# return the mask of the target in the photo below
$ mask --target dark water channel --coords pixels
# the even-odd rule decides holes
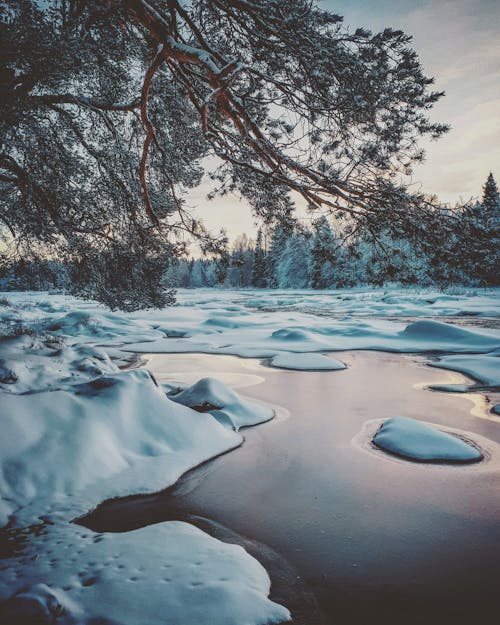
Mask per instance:
[[[190,382],[209,374],[233,385],[244,395],[279,406],[275,421],[247,430],[243,447],[209,462],[185,475],[176,486],[154,496],[126,498],[103,506],[85,520],[86,525],[100,531],[122,531],[172,518],[187,519],[228,542],[241,542],[268,568],[273,582],[273,597],[291,608],[296,623],[359,624],[500,623],[500,419],[490,414],[486,400],[481,395],[440,393],[426,389],[426,384],[464,383],[463,375],[424,366],[422,358],[371,352],[351,352],[334,355],[348,363],[348,370],[337,372],[301,372],[273,370],[253,361],[224,356],[186,355],[154,355],[147,365],[159,379]],[[476,465],[456,466],[418,464],[392,458],[370,447],[369,440],[377,424],[368,422],[397,415],[409,416],[465,432],[485,450],[486,460]]]

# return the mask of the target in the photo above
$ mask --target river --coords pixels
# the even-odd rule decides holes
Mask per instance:
[[[272,422],[244,430],[244,445],[187,473],[175,486],[157,495],[126,498],[100,507],[83,522],[98,531],[123,531],[169,519],[189,520],[224,540],[241,543],[267,567],[272,580],[272,597],[290,607],[295,623],[354,625],[370,622],[388,624],[475,623],[495,619],[500,566],[500,422],[483,395],[436,392],[426,387],[432,384],[456,384],[471,382],[458,373],[428,367],[421,356],[357,351],[333,354],[349,366],[345,371],[327,372],[285,371],[264,366],[257,360],[198,354],[159,354],[146,356],[147,365],[158,380],[191,383],[204,376],[214,376],[236,388],[241,394],[273,405],[277,416]],[[460,431],[474,440],[485,451],[485,460],[475,465],[429,465],[397,459],[373,448],[369,442],[381,419],[398,415],[408,416]],[[489,399],[498,404],[500,397],[493,395]]]

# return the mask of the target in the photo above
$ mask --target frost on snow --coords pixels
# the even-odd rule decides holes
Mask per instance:
[[[455,436],[444,432],[416,420],[405,417],[395,417],[385,421],[373,439],[374,445],[390,453],[417,461],[426,462],[447,462],[462,463],[480,461],[483,457],[482,453],[476,448]]]

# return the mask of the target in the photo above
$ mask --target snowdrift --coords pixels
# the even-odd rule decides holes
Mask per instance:
[[[483,454],[475,447],[454,435],[439,430],[417,420],[406,417],[395,417],[385,421],[373,439],[373,443],[381,449],[392,454],[416,461],[425,462],[443,462],[460,463],[477,462],[483,458]]]

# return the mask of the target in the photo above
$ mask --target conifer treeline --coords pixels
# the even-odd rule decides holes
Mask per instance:
[[[491,172],[484,187],[482,201],[455,208],[453,219],[441,233],[429,232],[416,238],[396,237],[387,230],[372,235],[346,236],[346,225],[322,217],[313,222],[312,227],[297,226],[288,228],[281,224],[265,234],[259,229],[255,242],[243,234],[234,244],[230,256],[222,261],[200,259],[178,262],[168,271],[167,282],[176,287],[210,287],[221,285],[229,287],[296,288],[328,289],[367,284],[381,285],[387,282],[406,284],[438,285],[459,284],[479,286],[494,286],[500,284],[500,194]]]
[[[419,233],[417,237],[396,237],[387,230],[370,235],[365,232],[362,236],[349,235],[348,225],[322,217],[315,220],[309,228],[289,221],[264,231],[260,228],[254,241],[244,234],[235,241],[229,254],[217,259],[183,259],[174,261],[164,277],[165,287],[194,288],[200,287],[267,288],[304,288],[323,289],[349,287],[364,284],[381,285],[388,282],[404,284],[441,285],[460,284],[474,286],[496,286],[500,284],[500,194],[491,173],[484,186],[482,201],[455,208],[453,219],[439,232]],[[71,278],[71,268],[52,260],[33,262],[22,260],[6,271],[0,281],[0,287],[4,289],[66,289]]]

